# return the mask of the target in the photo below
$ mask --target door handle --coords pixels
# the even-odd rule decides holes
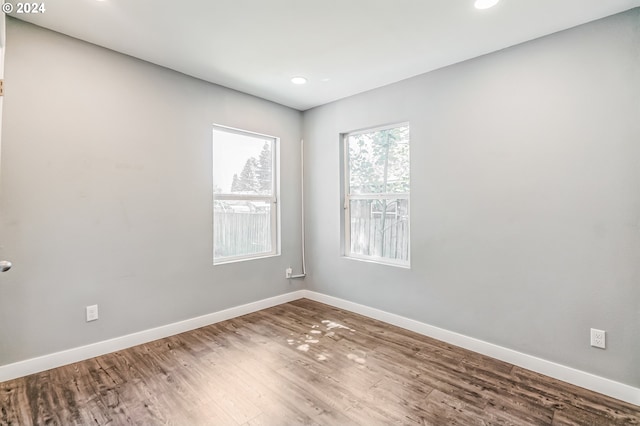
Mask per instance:
[[[1,261],[0,262],[0,272],[5,272],[12,268],[12,263],[8,261],[3,261],[5,260]]]

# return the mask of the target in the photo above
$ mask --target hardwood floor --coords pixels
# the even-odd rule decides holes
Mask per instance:
[[[333,425],[359,424],[368,425],[388,424],[471,425],[505,424],[514,425],[640,425],[640,407],[609,398],[502,362],[352,313],[303,299],[147,344],[0,384],[0,425],[112,425],[129,424],[148,425],[165,424],[188,425],[291,425],[306,424]]]

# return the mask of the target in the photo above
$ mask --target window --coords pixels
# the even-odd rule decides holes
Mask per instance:
[[[410,177],[409,124],[396,125],[343,134],[345,173],[344,205],[345,217],[344,222],[345,256],[355,258],[373,260],[383,263],[405,266],[409,266],[410,256],[409,211]]]
[[[220,126],[213,126],[213,182],[214,202],[213,217],[214,221],[213,234],[214,264],[268,256],[278,254],[277,227],[278,219],[276,170],[277,172],[277,138]]]

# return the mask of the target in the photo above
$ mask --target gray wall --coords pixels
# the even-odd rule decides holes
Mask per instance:
[[[639,387],[640,383],[640,187],[640,8],[304,112],[304,125],[307,185],[309,289],[374,307]],[[403,121],[411,123],[411,270],[349,260],[341,257],[340,230],[339,132]],[[589,327],[607,330],[608,346],[605,351],[589,347]]]
[[[233,91],[8,18],[2,146],[2,224],[0,230],[0,256],[14,262],[14,269],[0,277],[0,365],[139,331],[296,290],[301,283],[284,280],[285,267],[300,264],[299,204],[301,116],[300,112]],[[211,143],[213,122],[281,137],[281,194],[282,222],[290,225],[282,231],[282,257],[212,267],[212,176]],[[84,322],[84,306],[98,303],[101,319],[91,323]]]

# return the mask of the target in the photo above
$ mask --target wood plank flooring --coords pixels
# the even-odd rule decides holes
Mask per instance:
[[[640,425],[640,407],[609,398],[547,377],[365,317],[308,300],[304,299],[118,352],[0,384],[0,425],[300,425],[383,425],[392,424],[427,425]]]

